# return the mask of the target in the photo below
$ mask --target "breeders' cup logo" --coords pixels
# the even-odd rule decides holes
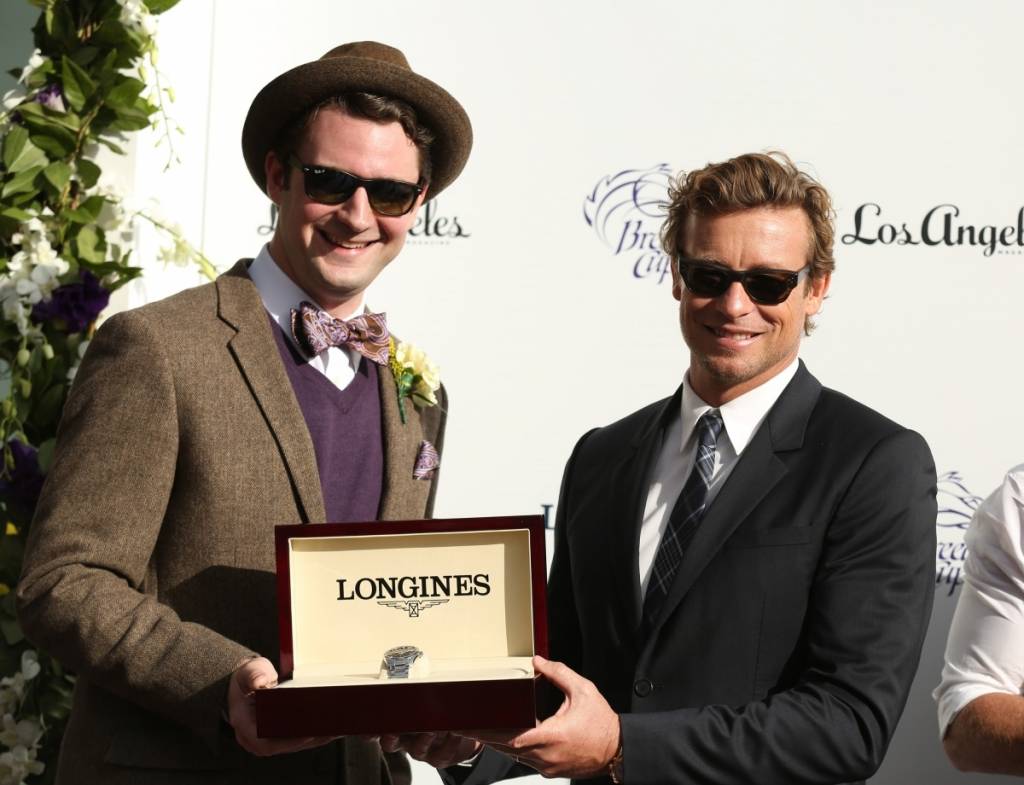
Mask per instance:
[[[622,256],[629,262],[633,277],[661,284],[671,273],[670,259],[660,246],[659,233],[665,218],[672,172],[667,164],[659,164],[647,170],[632,169],[603,177],[585,199],[583,207],[584,219],[616,256]]]
[[[938,507],[937,522],[936,585],[948,587],[948,595],[952,595],[957,587],[963,583],[963,566],[968,551],[963,540],[963,533],[983,499],[967,489],[959,472],[951,471],[939,476],[937,484],[937,499]]]
[[[971,246],[981,248],[983,256],[988,257],[994,254],[1024,255],[1024,206],[1017,211],[1015,223],[980,225],[967,219],[957,205],[946,203],[931,207],[919,221],[905,222],[883,214],[883,209],[878,203],[863,203],[855,210],[853,216],[853,231],[842,235],[841,242],[847,245],[859,244],[870,245],[913,245],[955,247]]]
[[[970,492],[964,484],[962,477],[958,471],[950,471],[939,476],[937,484],[938,491],[937,496],[938,507],[937,524],[939,528],[953,528],[965,530],[968,526],[976,510],[984,499]]]

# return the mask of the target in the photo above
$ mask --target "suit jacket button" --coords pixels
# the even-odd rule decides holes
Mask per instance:
[[[642,678],[635,681],[634,686],[634,691],[637,696],[643,698],[648,696],[653,692],[654,686],[650,679]]]

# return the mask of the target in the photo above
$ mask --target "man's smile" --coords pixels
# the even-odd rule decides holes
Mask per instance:
[[[348,250],[361,250],[367,247],[376,240],[358,242],[350,240],[345,240],[331,234],[322,228],[318,228],[318,234],[331,245]]]
[[[743,346],[747,345],[760,336],[759,332],[750,331],[749,329],[739,329],[734,327],[705,325],[705,329],[718,339],[717,343],[728,345]]]

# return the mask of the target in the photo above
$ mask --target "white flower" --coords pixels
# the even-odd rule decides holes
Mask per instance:
[[[7,703],[14,699],[19,707],[24,697],[25,693],[26,680],[23,674],[20,672],[11,676],[3,678],[0,682],[0,686],[8,688],[14,696],[7,696]]]
[[[108,242],[126,246],[131,243],[134,237],[134,218],[133,211],[126,207],[126,199],[114,189],[105,185],[96,190],[97,195],[104,197],[104,203],[97,218],[96,223],[103,231]]]
[[[43,729],[39,723],[32,719],[15,720],[11,713],[6,713],[2,719],[2,730],[0,730],[0,742],[10,748],[20,746],[31,749],[37,745],[43,734]]]
[[[41,774],[45,769],[45,765],[35,759],[36,755],[35,750],[29,750],[19,744],[11,750],[0,754],[0,785],[21,785],[28,776]]]
[[[12,110],[22,103],[27,98],[27,91],[20,85],[18,85],[4,93],[0,103],[4,112],[8,112]]]
[[[29,304],[34,304],[49,296],[59,284],[59,276],[65,274],[69,268],[68,262],[54,255],[48,244],[44,249],[44,258],[51,257],[46,261],[35,263],[32,256],[22,251],[15,254],[9,263],[9,270],[14,273],[15,292]]]
[[[41,670],[36,652],[32,650],[25,650],[22,655],[20,671],[11,676],[0,678],[0,687],[6,687],[13,691],[19,701],[24,698],[26,684],[37,676]]]
[[[11,125],[10,116],[14,109],[22,103],[27,96],[26,92],[19,84],[16,87],[4,93],[0,101],[0,135],[5,134]]]
[[[21,662],[21,667],[20,671],[27,682],[33,679],[41,673],[41,667],[38,660],[38,655],[34,650],[28,649],[22,653]]]
[[[35,241],[42,239],[46,239],[46,228],[42,221],[39,217],[34,217],[22,224],[22,232],[30,234],[29,241]],[[26,241],[22,233],[17,233],[11,238],[17,243],[22,243]]]
[[[53,290],[60,285],[59,277],[67,274],[70,269],[69,263],[57,255],[50,244],[44,223],[38,218],[33,218],[22,224],[22,232],[13,234],[11,239],[14,244],[21,246],[21,250],[15,253],[8,263],[8,278],[0,286],[0,297],[4,302],[5,311],[14,311],[13,307],[6,305],[12,291],[26,303],[34,304],[50,296]]]
[[[0,297],[2,314],[5,320],[16,325],[20,335],[28,335],[31,327],[29,319],[30,308],[22,301],[15,290],[10,284],[6,283],[0,286]]]
[[[121,8],[119,21],[129,29],[150,38],[156,34],[156,21],[142,0],[117,0]]]
[[[26,83],[29,76],[46,62],[46,59],[37,47],[31,55],[27,64],[22,70],[19,80],[20,83]]]

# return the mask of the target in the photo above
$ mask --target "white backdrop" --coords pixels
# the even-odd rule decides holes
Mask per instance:
[[[426,349],[440,364],[452,404],[437,513],[443,516],[533,513],[555,503],[563,464],[579,434],[673,392],[688,362],[667,280],[658,280],[659,254],[646,246],[660,222],[631,198],[656,199],[665,174],[750,151],[780,148],[805,165],[832,191],[838,209],[837,268],[830,297],[801,355],[818,378],[924,434],[934,451],[941,482],[936,608],[917,684],[889,755],[873,784],[998,782],[956,774],[941,754],[929,690],[936,684],[962,556],[960,524],[1009,467],[1024,460],[1024,423],[1017,414],[1020,396],[1018,295],[1024,288],[1022,167],[1019,32],[1024,26],[1024,6],[1014,0],[853,2],[543,2],[528,0],[506,4],[429,0],[355,4],[328,0],[186,0],[160,20],[161,70],[179,97],[170,112],[187,133],[175,142],[183,164],[165,173],[166,149],[145,135],[136,147],[134,196],[154,200],[222,268],[259,250],[270,206],[246,174],[238,139],[251,97],[272,77],[347,40],[377,39],[403,48],[414,68],[448,88],[468,108],[477,136],[464,176],[442,196],[396,263],[376,283],[368,303],[387,314],[396,333]],[[118,298],[121,306],[139,304],[198,281],[191,271],[158,269]],[[156,256],[151,239],[139,258]],[[951,242],[942,241],[947,215]]]

